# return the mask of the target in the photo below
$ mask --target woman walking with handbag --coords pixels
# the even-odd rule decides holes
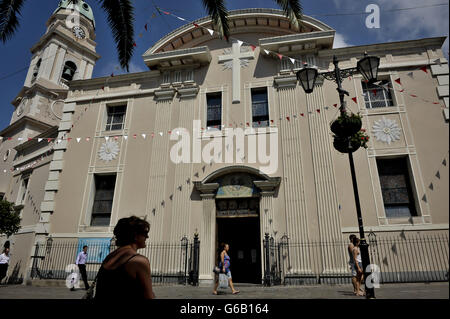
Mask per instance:
[[[221,244],[219,259],[220,259],[219,264],[220,273],[216,278],[216,280],[213,292],[214,295],[217,295],[217,290],[219,283],[219,278],[220,274],[225,274],[227,276],[230,288],[232,289],[232,294],[237,294],[241,291],[235,289],[232,280],[231,272],[230,270],[231,262],[230,258],[228,254],[229,249],[229,245],[224,243]]]

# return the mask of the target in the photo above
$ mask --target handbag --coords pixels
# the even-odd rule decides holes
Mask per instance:
[[[92,300],[94,299],[95,289],[97,279],[98,274],[97,273],[96,278],[95,277],[94,281],[86,292],[81,299]]]
[[[223,289],[227,289],[229,283],[227,275],[223,273],[220,273],[219,276],[219,284],[218,288]]]
[[[215,266],[213,270],[213,271],[215,274],[219,274],[220,272],[220,268],[216,266]]]

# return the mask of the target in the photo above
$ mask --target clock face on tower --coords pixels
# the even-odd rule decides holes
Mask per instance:
[[[72,29],[72,31],[76,38],[80,39],[84,39],[85,38],[85,34],[84,30],[80,27],[78,26],[74,26]]]

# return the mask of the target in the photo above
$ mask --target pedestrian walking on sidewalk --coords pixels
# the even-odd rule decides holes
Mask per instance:
[[[10,256],[9,255],[9,248],[4,248],[4,250],[2,254],[0,256],[0,283],[6,276],[9,263]]]
[[[355,268],[354,264],[353,249],[354,249],[353,240],[357,237],[353,234],[352,233],[349,237],[350,242],[348,245],[347,249],[349,257],[349,261],[348,261],[350,269],[353,275],[353,269]],[[354,294],[356,294],[358,293],[357,288],[357,279],[356,275],[354,276],[352,276],[352,283],[354,290]]]
[[[96,279],[96,288],[95,299],[100,300],[134,300],[151,299],[155,298],[152,287],[151,273],[149,260],[144,256],[137,253],[137,250],[146,247],[146,241],[150,227],[149,223],[145,220],[134,216],[120,219],[114,229],[114,233],[116,240],[116,244],[120,247],[108,255],[103,262]]]
[[[353,253],[354,266],[352,274],[356,279],[356,286],[355,295],[359,296],[363,296],[365,294],[361,291],[360,291],[363,279],[363,268],[360,249],[359,247],[360,243],[360,239],[356,237],[353,240],[353,246],[354,244]]]
[[[89,284],[88,284],[86,268],[87,254],[88,246],[84,245],[86,246],[83,246],[83,250],[78,254],[76,261],[76,265],[78,265],[79,270],[83,280],[85,287],[86,290],[90,289],[89,288]],[[73,290],[74,290],[74,288],[70,289]]]
[[[229,245],[225,243],[221,243],[219,251],[220,251],[219,258],[219,265],[218,267],[220,271],[220,273],[225,274],[228,278],[229,285],[232,290],[232,294],[237,294],[241,291],[235,289],[233,284],[230,267],[231,265],[231,260],[228,254],[229,249]],[[213,294],[217,295],[217,290],[219,283],[219,274],[217,274],[214,288],[213,293]]]

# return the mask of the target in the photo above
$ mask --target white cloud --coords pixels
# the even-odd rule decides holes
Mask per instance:
[[[335,36],[333,46],[333,48],[339,48],[351,46],[353,45],[348,42],[347,43],[345,36],[339,33],[336,33]]]

